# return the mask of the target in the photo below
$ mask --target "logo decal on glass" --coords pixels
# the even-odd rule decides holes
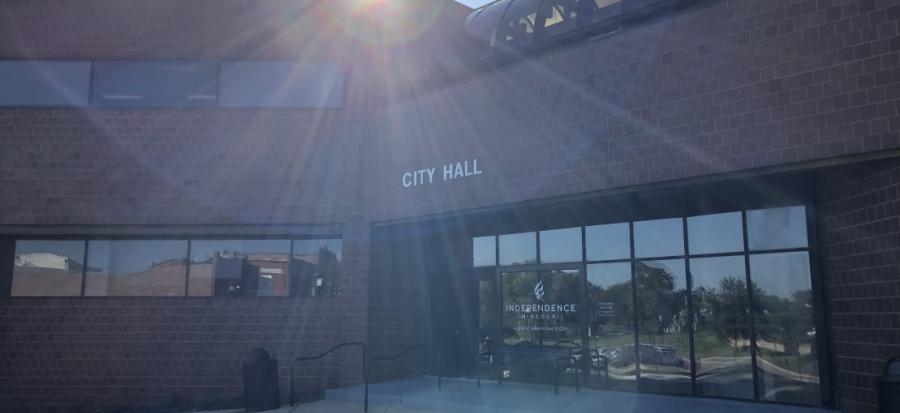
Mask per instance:
[[[537,284],[535,285],[534,290],[535,297],[538,301],[542,301],[544,297],[544,288],[542,280],[539,280]]]

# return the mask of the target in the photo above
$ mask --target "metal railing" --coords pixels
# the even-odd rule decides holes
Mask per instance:
[[[368,372],[367,367],[366,344],[359,342],[347,342],[339,344],[324,352],[315,356],[301,357],[296,358],[291,362],[290,401],[290,405],[294,406],[294,399],[295,367],[298,362],[317,360],[322,358],[339,349],[344,347],[357,346],[361,348],[362,354],[362,370],[364,386],[364,412],[368,412]]]

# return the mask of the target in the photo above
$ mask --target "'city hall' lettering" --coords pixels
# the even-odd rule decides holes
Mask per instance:
[[[448,181],[460,178],[475,176],[483,173],[478,166],[478,158],[474,159],[442,165],[442,181]],[[434,183],[434,177],[437,167],[428,168],[405,172],[402,176],[402,184],[404,188],[409,188],[415,186],[419,186]]]

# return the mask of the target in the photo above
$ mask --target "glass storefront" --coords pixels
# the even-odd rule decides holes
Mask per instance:
[[[473,255],[479,276],[479,352],[493,356],[504,379],[533,381],[541,377],[540,364],[549,369],[551,359],[566,357],[572,362],[561,374],[581,375],[583,385],[612,389],[814,405],[821,403],[817,342],[805,207],[786,207],[556,229],[474,238]]]

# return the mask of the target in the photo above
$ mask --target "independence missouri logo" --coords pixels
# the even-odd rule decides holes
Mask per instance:
[[[534,289],[534,293],[535,297],[538,301],[542,301],[544,297],[544,288],[542,280],[539,280],[537,284],[535,285]]]

